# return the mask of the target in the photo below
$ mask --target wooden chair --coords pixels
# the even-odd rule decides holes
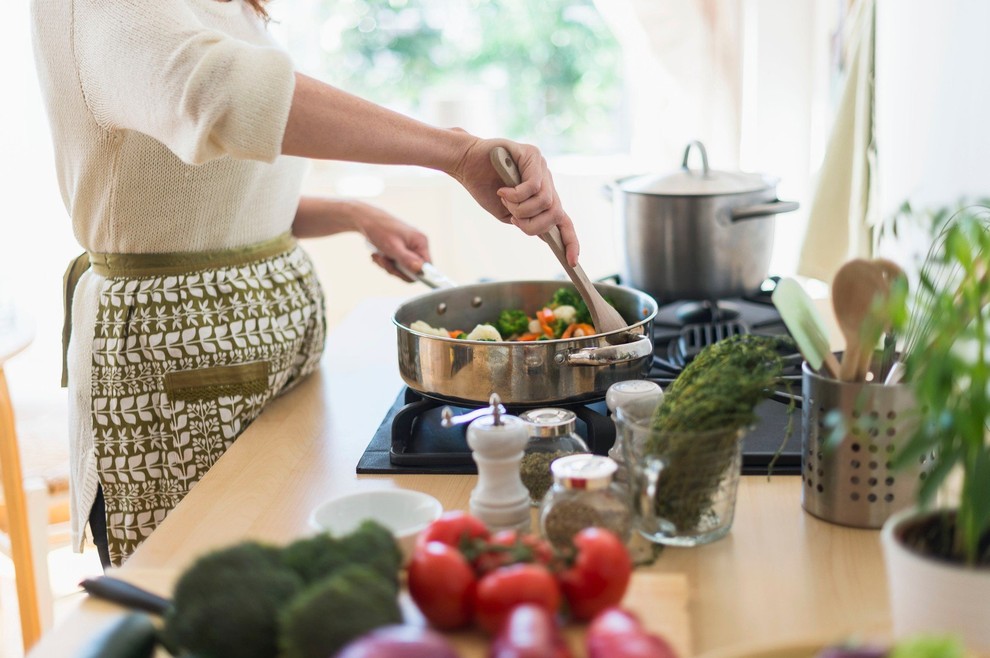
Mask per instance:
[[[14,420],[14,414],[3,368],[7,361],[27,347],[33,338],[33,331],[9,318],[0,318],[0,474],[9,530],[9,551],[14,567],[23,645],[26,651],[38,640],[42,631],[42,614],[39,599],[39,572],[43,573],[44,591],[50,592],[47,581],[47,565],[39,562],[38,551],[32,547],[32,537],[46,536],[46,527],[47,491],[44,484],[33,479],[26,488],[22,472],[21,457]],[[42,510],[42,515],[29,513],[31,509]],[[40,550],[41,559],[45,558],[46,550]]]

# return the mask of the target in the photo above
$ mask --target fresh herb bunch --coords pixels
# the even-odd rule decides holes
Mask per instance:
[[[796,348],[789,337],[775,337],[748,334],[733,336],[706,347],[682,372],[667,390],[652,423],[656,429],[672,432],[693,432],[718,429],[735,430],[749,426],[755,419],[754,408],[777,384],[783,368],[780,350],[792,351]]]
[[[990,423],[990,245],[990,208],[973,206],[954,214],[940,231],[924,265],[910,314],[901,312],[916,335],[906,356],[906,378],[917,400],[919,427],[894,459],[895,469],[934,454],[936,466],[919,488],[918,501],[922,508],[930,506],[948,475],[957,470],[961,473],[961,488],[954,515],[945,515],[942,547],[926,539],[927,548],[945,557],[974,565],[990,565],[990,439],[987,434]]]
[[[697,527],[704,522],[720,492],[721,485],[738,452],[737,445],[744,429],[755,421],[755,406],[770,394],[779,381],[783,368],[781,349],[792,353],[796,347],[790,338],[749,335],[738,335],[715,343],[703,349],[670,386],[654,416],[647,451],[663,457],[664,469],[658,480],[655,502],[657,516],[671,522],[681,531]]]

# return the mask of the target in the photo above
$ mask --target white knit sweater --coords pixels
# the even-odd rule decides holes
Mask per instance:
[[[241,0],[33,0],[32,15],[37,68],[50,120],[61,192],[78,241],[88,251],[116,253],[155,253],[220,249],[258,242],[288,231],[295,215],[305,162],[279,155],[294,86],[293,66],[287,54],[275,46],[260,18]],[[82,549],[84,528],[97,488],[90,408],[91,349],[101,277],[87,271],[76,290],[73,307],[73,337],[69,352],[73,546]]]

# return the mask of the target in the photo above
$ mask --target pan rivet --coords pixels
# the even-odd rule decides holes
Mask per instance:
[[[446,312],[447,308],[447,307],[446,303],[441,303],[437,305],[437,307],[436,311],[438,315],[442,315]]]
[[[481,298],[476,296],[472,299],[471,304],[472,308],[477,308],[481,306],[483,302]]]

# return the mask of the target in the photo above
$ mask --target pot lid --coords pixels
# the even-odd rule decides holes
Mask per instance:
[[[648,174],[623,179],[617,182],[620,189],[625,192],[652,195],[681,196],[723,195],[745,193],[759,191],[775,185],[773,180],[761,174],[749,173],[738,171],[722,171],[709,169],[706,149],[700,141],[692,141],[685,149],[681,169],[665,174]],[[690,169],[688,159],[693,146],[701,153],[702,165],[701,169]]]

